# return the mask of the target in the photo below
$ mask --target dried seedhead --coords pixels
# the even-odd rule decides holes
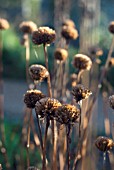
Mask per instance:
[[[78,105],[76,106],[68,104],[63,104],[62,106],[58,107],[58,108],[55,113],[56,120],[60,123],[63,124],[72,124],[76,123],[77,119],[79,118],[80,112],[80,106]]]
[[[32,40],[35,45],[48,44],[50,44],[54,42],[56,37],[56,35],[55,30],[52,29],[48,27],[40,27],[35,31],[33,32],[32,36]]]
[[[19,26],[20,30],[25,34],[30,34],[37,29],[37,26],[34,22],[30,21],[23,21]]]
[[[79,101],[87,98],[93,93],[91,91],[86,88],[81,84],[78,84],[74,87],[73,88],[71,92],[74,97],[74,99],[77,101],[75,102],[79,102]]]
[[[92,55],[97,56],[98,57],[103,55],[103,50],[100,48],[96,46],[92,46],[94,47],[89,48],[89,54]]]
[[[9,28],[9,24],[7,20],[2,18],[0,18],[0,30],[7,30]]]
[[[56,60],[63,61],[65,61],[67,59],[68,55],[68,54],[67,50],[61,48],[57,48],[55,51],[54,55]]]
[[[49,73],[45,67],[41,65],[35,64],[33,66],[32,64],[29,68],[29,73],[31,78],[35,81],[39,81],[40,82],[49,76]]]
[[[61,34],[63,37],[64,38],[67,40],[74,40],[78,38],[78,31],[74,28],[70,26],[63,26],[62,29]]]
[[[62,26],[69,26],[75,28],[75,23],[70,19],[66,19],[68,20],[63,21]]]
[[[92,65],[92,61],[91,60],[88,56],[82,54],[79,54],[75,55],[72,63],[74,67],[78,69],[79,70],[90,70]]]
[[[109,66],[112,67],[110,66],[114,66],[114,58],[111,58],[109,62]]]
[[[51,98],[47,97],[45,98],[44,98],[37,102],[35,108],[36,114],[40,115],[41,118],[47,117],[51,119],[53,119],[54,118],[56,109],[60,106],[61,106],[61,104],[58,100]]]
[[[77,78],[78,78],[77,74],[73,73],[73,75],[72,73],[70,79],[71,77],[71,83],[72,87],[75,87],[77,84]]]
[[[109,103],[111,108],[114,109],[114,95],[113,95],[109,97]]]
[[[95,143],[96,147],[101,151],[105,152],[110,150],[113,146],[114,145],[113,140],[107,137],[100,136],[96,139]]]
[[[29,90],[25,93],[24,97],[24,101],[27,107],[30,108],[35,108],[35,106],[36,102],[45,97],[45,96],[41,91],[37,90]]]
[[[110,33],[114,34],[114,21],[110,22],[108,29]]]

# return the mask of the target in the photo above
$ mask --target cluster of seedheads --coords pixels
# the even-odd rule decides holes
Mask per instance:
[[[72,89],[70,94],[73,98],[71,102],[64,102],[64,100],[59,98],[60,96],[56,96],[51,92],[58,89],[53,89],[51,84],[51,80],[49,71],[48,66],[48,57],[47,48],[50,44],[54,42],[57,36],[55,30],[48,27],[37,27],[37,25],[31,21],[26,21],[19,24],[20,31],[23,33],[21,41],[21,44],[26,47],[26,76],[28,85],[28,89],[24,96],[24,102],[29,110],[35,109],[36,116],[39,130],[39,138],[41,146],[42,154],[42,170],[47,170],[46,157],[46,147],[48,130],[51,125],[52,130],[53,156],[52,167],[57,169],[56,161],[57,163],[57,142],[55,137],[57,133],[55,129],[59,130],[60,125],[64,125],[66,129],[67,149],[67,158],[68,170],[70,169],[70,154],[69,147],[70,143],[69,141],[73,125],[79,122],[79,136],[81,139],[81,118],[82,106],[81,102],[89,97],[92,93],[89,88],[85,88],[82,82],[83,71],[90,71],[93,63],[98,60],[95,58],[101,56],[104,52],[98,47],[91,47],[89,50],[89,56],[82,54],[78,54],[74,55],[72,62],[72,66],[76,69],[76,73],[71,74],[71,83]],[[72,20],[65,20],[62,25],[61,30],[61,35],[62,37],[60,46],[57,47],[54,52],[54,59],[59,63],[58,68],[55,72],[60,76],[56,78],[59,80],[60,77],[64,78],[65,70],[65,66],[68,56],[68,46],[70,41],[78,39],[78,32],[74,23]],[[30,53],[30,38],[35,46],[43,45],[45,62],[45,66],[38,64],[29,65]],[[107,137],[99,136],[95,142],[96,147],[101,151],[105,152],[110,150],[114,145],[113,140]],[[45,94],[41,91],[37,89],[37,85],[43,81],[47,78],[48,94]],[[7,29],[10,27],[7,21],[3,19],[0,19],[0,30]],[[114,95],[109,97],[110,108],[114,109]],[[114,22],[111,22],[109,26],[109,31],[114,35]],[[45,127],[45,131],[43,135],[40,121],[43,120]],[[108,65],[112,63],[112,59],[109,55],[108,60]],[[38,169],[30,166],[30,162],[28,162],[28,169]],[[102,83],[102,79],[105,73],[103,72],[99,83]],[[35,85],[30,88],[30,80]],[[27,147],[29,147],[30,137],[28,137],[28,143]],[[62,96],[62,88],[61,90],[61,94]],[[59,73],[56,71],[60,70]],[[29,131],[30,133],[30,129],[28,127]],[[95,101],[95,97],[93,101]],[[30,121],[29,124],[30,127]]]

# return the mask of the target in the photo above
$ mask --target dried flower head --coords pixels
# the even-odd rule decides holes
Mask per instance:
[[[114,95],[113,95],[109,97],[109,103],[111,108],[114,109]]]
[[[23,21],[19,26],[20,30],[25,34],[25,33],[30,34],[37,29],[37,26],[34,22],[30,21]]]
[[[40,27],[35,31],[34,31],[32,35],[32,39],[33,43],[37,45],[46,44],[50,44],[54,42],[55,40],[56,34],[54,30],[48,27]]]
[[[110,33],[114,34],[114,21],[110,22],[108,29]]]
[[[78,78],[77,74],[73,73],[71,76],[71,81],[72,87],[76,86],[77,84],[77,78]]]
[[[65,61],[67,59],[68,55],[68,54],[67,50],[61,48],[57,48],[55,51],[54,55],[56,60],[63,61]]]
[[[58,108],[55,113],[56,120],[60,123],[63,124],[72,124],[76,123],[76,122],[79,117],[80,113],[80,109],[79,105],[76,106],[68,104],[63,104],[62,106],[58,107]]]
[[[95,144],[96,146],[99,150],[104,152],[110,150],[113,146],[114,145],[113,140],[107,137],[100,136],[96,139]]]
[[[74,67],[80,70],[90,70],[92,65],[92,61],[91,60],[88,56],[82,54],[78,54],[76,55],[75,55],[72,63]]]
[[[41,65],[35,64],[33,66],[32,64],[29,68],[29,72],[30,76],[34,81],[38,81],[41,82],[41,81],[49,76],[49,73],[45,67]]]
[[[77,39],[78,35],[78,31],[74,28],[70,26],[63,26],[62,28],[61,35],[67,40],[73,40]]]
[[[71,92],[74,97],[74,99],[77,101],[75,102],[79,102],[79,101],[87,98],[93,93],[91,91],[86,88],[81,84],[78,84],[74,87],[73,88]]]
[[[46,97],[37,102],[35,108],[36,114],[40,115],[42,119],[43,118],[46,116],[47,116],[51,119],[53,119],[55,114],[56,109],[60,106],[61,106],[61,103],[57,100],[52,98]]]
[[[75,28],[75,23],[70,19],[65,20],[62,24],[64,26],[70,26],[74,28]]]
[[[29,90],[25,93],[24,97],[24,101],[27,107],[30,108],[35,108],[35,106],[36,102],[45,97],[45,96],[41,91],[37,90]]]
[[[111,58],[109,62],[109,66],[114,66],[114,58]]]
[[[0,18],[0,30],[5,30],[9,28],[9,24],[7,20],[2,18]]]
[[[89,51],[90,55],[98,56],[102,56],[103,54],[103,50],[100,48],[96,46],[94,46],[90,48]]]

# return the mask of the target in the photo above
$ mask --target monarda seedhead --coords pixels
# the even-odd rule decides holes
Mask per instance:
[[[7,30],[9,28],[9,24],[7,20],[2,18],[0,18],[0,30]]]
[[[47,97],[42,99],[36,103],[35,108],[36,114],[38,114],[41,118],[48,117],[49,119],[53,119],[54,118],[56,109],[60,106],[61,106],[61,104],[58,100],[51,98]]]
[[[111,108],[114,109],[114,95],[113,95],[109,97],[109,103]]]
[[[39,45],[43,44],[48,45],[54,42],[56,37],[56,35],[55,30],[52,29],[48,27],[40,27],[35,31],[33,32],[32,36],[32,40],[35,45]]]
[[[74,28],[70,26],[63,26],[62,29],[61,33],[62,37],[66,39],[67,40],[73,40],[77,39],[78,35],[78,31]]]
[[[81,70],[90,70],[92,65],[92,61],[91,60],[88,56],[81,54],[76,54],[74,57],[73,62],[72,63],[74,67],[80,71]]]
[[[56,60],[63,61],[65,61],[67,59],[68,55],[68,54],[67,50],[61,48],[57,48],[55,51],[54,55]]]
[[[72,124],[76,123],[77,119],[78,119],[81,112],[80,111],[80,107],[77,103],[77,106],[72,105],[68,104],[63,104],[62,106],[58,107],[58,108],[55,113],[56,120],[60,123],[62,124],[69,125],[67,124]]]
[[[101,151],[105,152],[110,150],[110,148],[111,150],[114,145],[113,140],[107,137],[100,136],[96,139],[95,143],[96,147]]]
[[[35,108],[35,106],[36,102],[45,97],[45,96],[41,91],[37,90],[28,90],[24,95],[24,102],[28,108]]]
[[[31,79],[35,80],[33,81],[37,81],[41,82],[42,81],[49,76],[49,73],[45,67],[41,65],[35,64],[33,66],[32,64],[29,68],[29,72]]]
[[[37,29],[37,26],[34,22],[30,21],[23,21],[19,26],[20,30],[25,34],[30,34]]]
[[[86,88],[81,84],[78,84],[74,87],[73,88],[71,92],[74,97],[74,98],[76,101],[77,102],[78,102],[89,97],[92,93],[91,91]]]
[[[66,19],[68,20],[64,20],[62,24],[62,26],[69,26],[75,28],[75,23],[70,19]]]
[[[108,29],[110,33],[114,34],[114,21],[110,22]]]

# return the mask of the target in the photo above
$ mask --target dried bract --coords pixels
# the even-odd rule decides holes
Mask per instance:
[[[61,35],[67,40],[73,40],[77,39],[78,35],[78,31],[74,28],[70,26],[63,26],[62,28]]]
[[[95,144],[96,146],[99,150],[104,152],[110,150],[113,146],[114,145],[113,140],[107,137],[100,136],[96,139]]]
[[[32,40],[35,45],[48,44],[50,44],[54,42],[56,37],[56,34],[54,30],[48,27],[40,27],[35,31],[33,32],[32,36]]]
[[[111,108],[114,109],[114,95],[113,95],[109,97],[109,103]]]
[[[45,97],[45,96],[41,91],[37,90],[29,90],[25,93],[24,97],[24,101],[27,107],[30,108],[35,108],[35,106],[36,102]]]
[[[54,118],[56,109],[60,106],[61,106],[61,104],[58,100],[51,98],[47,97],[45,98],[44,98],[37,102],[35,108],[36,114],[40,115],[41,118],[44,118],[46,116],[50,118],[51,119],[53,119]]]
[[[65,20],[62,24],[64,26],[70,26],[74,28],[75,28],[75,23],[70,19]]]
[[[49,76],[49,73],[45,67],[41,65],[35,64],[33,66],[32,64],[29,68],[29,73],[31,78],[35,81],[39,81],[40,82]]]
[[[92,61],[91,60],[88,56],[82,54],[78,54],[76,55],[75,55],[72,63],[74,67],[80,70],[90,70],[92,65]]]
[[[20,30],[25,34],[25,33],[30,34],[37,29],[37,26],[34,22],[30,21],[23,21],[19,26]]]
[[[73,88],[71,92],[74,97],[74,99],[77,101],[75,102],[79,102],[79,101],[87,98],[93,93],[91,91],[86,88],[81,84],[78,84],[74,87]]]
[[[57,48],[55,51],[54,55],[56,60],[63,61],[65,61],[67,59],[68,55],[68,54],[67,50],[61,48]]]
[[[7,20],[2,18],[0,18],[0,30],[7,30],[9,28],[9,24]]]
[[[60,123],[63,124],[72,124],[76,123],[77,119],[79,118],[80,112],[80,106],[78,105],[76,106],[68,104],[63,104],[62,106],[58,107],[58,108],[55,113],[56,120]]]
[[[114,34],[114,21],[110,22],[108,29],[110,33]]]

